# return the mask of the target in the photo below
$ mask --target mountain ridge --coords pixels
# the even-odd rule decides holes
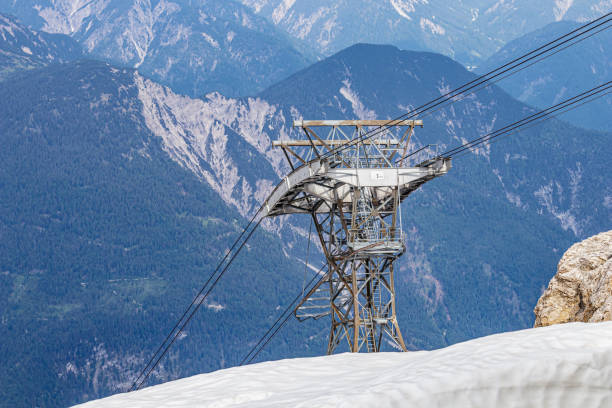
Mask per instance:
[[[98,61],[83,61],[71,64],[51,66],[24,73],[0,85],[1,93],[15,95],[0,105],[2,145],[0,247],[3,255],[0,277],[2,317],[0,327],[3,339],[0,352],[5,363],[0,371],[3,404],[63,406],[122,389],[135,375],[164,336],[169,321],[176,319],[221,256],[229,240],[237,235],[245,220],[196,177],[175,163],[162,149],[160,140],[148,131],[139,117],[141,109],[133,70],[118,69]],[[201,320],[192,323],[184,335],[190,342],[180,341],[152,380],[175,378],[190,367],[196,372],[235,363],[244,350],[242,343],[227,343],[221,354],[207,355],[206,350],[194,350],[194,344],[221,344],[225,331],[209,329],[251,313],[248,306],[270,310],[299,287],[296,282],[278,280],[273,265],[287,274],[299,268],[280,251],[271,235],[261,230],[234,264],[235,273],[227,276],[199,313]],[[231,334],[251,333],[268,322],[263,319],[233,324]],[[259,299],[249,285],[256,279],[273,290],[269,298]],[[176,359],[185,352],[186,358],[177,366]],[[259,271],[271,272],[257,277]]]
[[[4,80],[13,73],[28,69],[38,68],[53,63],[62,63],[76,60],[82,58],[83,54],[79,45],[69,37],[59,34],[50,34],[43,32],[37,32],[29,29],[23,25],[15,17],[0,12],[0,34],[2,38],[0,45],[0,81]]]
[[[560,52],[500,82],[500,86],[515,98],[527,104],[541,108],[549,107],[570,96],[583,92],[607,81],[612,71],[612,59],[608,56],[611,54],[612,34],[605,27],[594,30],[590,35],[566,50],[560,48]],[[512,56],[521,55],[535,47],[541,46],[553,39],[579,28],[581,24],[570,22],[558,22],[529,33],[508,43],[486,61],[478,72],[484,73],[510,60]],[[565,115],[566,120],[573,122],[581,122],[582,127],[605,131],[612,130],[607,114],[612,107],[612,98],[608,96],[595,103],[591,104],[589,109],[571,112]]]
[[[240,0],[257,14],[264,16],[271,22],[293,36],[303,40],[327,56],[358,42],[390,43],[405,49],[430,50],[447,55],[469,67],[478,65],[509,41],[551,22],[563,20],[587,21],[600,16],[610,10],[610,2],[602,0],[587,4],[573,1],[545,1],[537,3],[513,0],[507,1],[484,2],[479,0],[469,0],[454,4],[423,0],[353,1],[343,0],[330,4],[322,0],[315,0],[308,3],[280,0]]]
[[[249,9],[233,1],[217,0],[140,1],[102,0],[53,0],[13,2],[6,0],[0,2],[0,10],[17,16],[35,29],[68,35],[81,44],[89,58],[101,59],[116,65],[134,68],[182,93],[197,97],[214,89],[234,96],[252,93],[306,65],[313,57],[309,50],[298,51],[293,40],[287,37],[264,19],[251,13]]]

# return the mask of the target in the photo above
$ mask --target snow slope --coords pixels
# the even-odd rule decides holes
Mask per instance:
[[[166,406],[177,407],[390,407],[554,407],[583,408],[612,406],[612,322],[593,324],[573,323],[488,336],[437,350],[406,353],[344,354],[322,357],[283,360],[227,369],[170,382],[127,394],[121,394],[80,405],[89,408],[138,407],[146,408]]]

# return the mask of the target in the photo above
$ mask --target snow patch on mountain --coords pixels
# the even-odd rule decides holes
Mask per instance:
[[[428,0],[390,0],[391,4],[398,14],[404,18],[408,20],[412,20],[409,14],[416,11],[415,5],[420,4],[428,4]]]
[[[0,15],[0,33],[4,41],[7,41],[6,33],[11,37],[15,37],[15,31],[22,33],[25,33],[25,30],[23,28],[16,24],[8,18],[6,16]]]
[[[346,100],[350,102],[354,113],[358,119],[367,120],[372,120],[377,118],[377,115],[375,111],[366,108],[362,101],[359,98],[358,93],[351,88],[351,83],[349,79],[342,80],[344,86],[340,88],[339,92]]]
[[[78,31],[82,28],[84,22],[90,18],[99,14],[109,5],[110,0],[50,0],[50,7],[35,6],[39,15],[45,22],[42,28],[45,31],[52,33],[58,33],[70,35]]]
[[[276,7],[272,14],[272,20],[274,24],[278,24],[285,16],[289,10],[294,5],[296,0],[282,0],[280,4]]]
[[[437,350],[402,353],[349,353],[320,357],[281,360],[231,368],[179,380],[83,404],[83,408],[109,408],[131,406],[145,408],[162,406],[183,407],[314,407],[455,407],[494,407],[498,408],[525,407],[591,408],[608,406],[611,398],[610,379],[612,375],[612,322],[596,323],[571,323],[498,334],[468,341]]]
[[[225,308],[226,310],[226,306],[221,304],[214,301],[206,301],[205,304],[206,308],[213,310],[216,313],[223,311]]]
[[[590,9],[595,13],[599,15],[610,12],[610,10],[612,7],[612,0],[601,0],[600,2],[595,4],[591,4]],[[585,20],[585,18],[580,18],[579,21],[581,21]]]
[[[561,21],[564,17],[565,15],[572,5],[574,0],[555,0],[555,6],[553,10],[553,13],[555,17],[555,21]]]
[[[505,194],[508,201],[516,206],[520,208],[526,209],[527,208],[527,204],[523,204],[521,198],[518,194],[513,193],[509,191],[506,191]]]
[[[201,34],[209,44],[215,48],[219,48],[219,43],[207,33],[202,32]]]
[[[471,22],[473,22],[477,20],[479,16],[479,9],[477,8],[471,8],[470,10],[471,18]]]
[[[301,12],[297,17],[297,21],[293,24],[293,28],[289,28],[289,32],[293,33],[296,37],[303,40],[309,35],[313,27],[322,18],[330,13],[331,9],[327,7],[320,7],[310,15],[306,15]],[[329,32],[329,25],[327,29]]]
[[[335,37],[336,33],[335,28],[337,25],[337,16],[335,13],[332,17],[324,22],[321,32],[319,33],[319,37],[317,42],[322,49],[327,49]]]
[[[569,177],[569,197],[564,193],[564,189],[562,185],[559,181],[551,181],[534,192],[539,204],[541,205],[540,213],[547,212],[559,221],[564,230],[571,230],[576,237],[581,236],[583,225],[589,222],[589,217],[579,220],[577,214],[579,209],[580,201],[579,193],[581,189],[580,183],[582,178],[583,172],[581,163],[576,163],[576,169],[568,169]],[[564,209],[561,208],[566,204]]]
[[[5,33],[12,37],[16,36],[15,35],[13,30],[16,28],[20,31],[22,31],[19,27],[5,17],[0,15],[0,20],[3,24],[0,24],[0,34],[1,34],[4,41],[8,41],[7,40]]]
[[[260,13],[263,7],[268,4],[268,0],[242,0],[242,3],[248,7],[252,8],[255,12],[256,13]]]
[[[445,29],[441,26],[426,18],[421,18],[419,23],[422,30],[431,32],[432,34],[439,35],[443,35],[446,33]]]

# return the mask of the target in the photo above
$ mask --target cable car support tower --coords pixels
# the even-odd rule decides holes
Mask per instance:
[[[411,166],[406,165],[411,154],[406,154],[415,126],[422,126],[421,120],[338,120],[306,121],[294,121],[294,127],[302,129],[305,139],[273,141],[273,146],[281,148],[292,170],[277,186],[264,204],[265,216],[273,216],[302,213],[311,215],[327,264],[325,277],[305,295],[293,312],[299,320],[330,316],[331,324],[327,353],[332,354],[340,343],[345,339],[351,352],[379,352],[385,340],[395,348],[406,351],[396,314],[394,279],[394,261],[405,252],[405,238],[402,228],[400,205],[404,199],[424,183],[447,172],[451,168],[450,158],[439,157]]]

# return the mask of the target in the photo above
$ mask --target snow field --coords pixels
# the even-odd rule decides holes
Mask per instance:
[[[579,408],[612,407],[612,322],[598,323],[573,323],[499,334],[463,342],[440,350],[401,353],[355,354],[348,353],[322,357],[281,360],[231,368],[174,381],[130,393],[120,394],[81,405],[85,408],[140,407],[207,407],[211,408],[242,407],[414,407],[524,408],[531,407]]]

